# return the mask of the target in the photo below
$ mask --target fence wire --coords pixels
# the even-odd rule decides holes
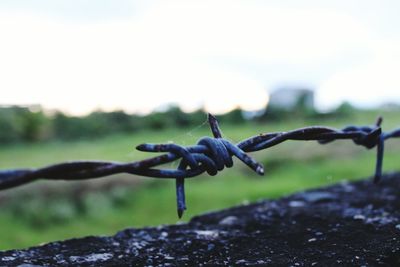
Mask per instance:
[[[214,138],[204,137],[199,140],[196,145],[186,147],[171,143],[165,144],[141,144],[136,147],[139,151],[150,152],[166,152],[161,155],[139,161],[128,163],[97,161],[75,161],[62,163],[36,169],[21,169],[0,171],[0,190],[16,187],[39,179],[58,180],[79,180],[96,178],[121,173],[125,173],[148,177],[176,179],[176,195],[178,216],[181,217],[186,208],[184,184],[185,179],[198,176],[205,172],[213,176],[226,167],[233,167],[232,156],[236,157],[258,174],[264,175],[264,167],[246,153],[263,150],[289,140],[306,141],[318,141],[321,145],[340,139],[350,139],[357,145],[361,145],[368,149],[377,147],[377,153],[374,180],[375,184],[380,180],[382,173],[382,165],[385,139],[400,137],[400,128],[386,133],[381,130],[382,117],[378,118],[375,124],[371,126],[349,126],[340,130],[321,126],[314,126],[302,128],[286,132],[265,133],[254,136],[235,144],[223,138],[216,118],[208,113],[208,121]],[[177,169],[158,169],[154,167],[177,160],[181,160]]]

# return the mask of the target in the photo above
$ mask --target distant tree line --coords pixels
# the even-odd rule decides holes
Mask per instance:
[[[206,113],[202,109],[189,113],[183,112],[179,107],[173,106],[162,112],[154,112],[148,115],[144,116],[129,114],[123,111],[104,112],[100,111],[93,112],[88,115],[79,117],[67,115],[61,112],[57,112],[49,114],[39,107],[32,108],[30,107],[10,106],[12,107],[0,107],[0,143],[4,144],[9,143],[42,141],[47,140],[71,140],[101,137],[117,133],[135,133],[146,129],[153,130],[162,130],[168,128],[184,128],[199,125],[206,120]],[[229,123],[240,123],[244,121],[241,109],[236,109],[219,117],[220,120]]]
[[[104,112],[100,111],[95,111],[88,115],[79,117],[67,115],[61,112],[57,112],[49,113],[39,107],[29,107],[12,106],[8,107],[0,107],[0,144],[6,144],[24,142],[33,142],[49,140],[73,140],[89,138],[97,138],[113,134],[134,133],[145,130],[161,130],[169,128],[184,128],[193,127],[202,124],[206,119],[206,112],[201,109],[190,113],[186,113],[176,106],[172,106],[164,111],[154,112],[148,115],[144,116],[129,114],[123,111]],[[342,104],[335,112],[327,114],[321,114],[315,111],[304,108],[300,105],[295,111],[286,111],[269,108],[255,115],[244,112],[238,108],[224,114],[217,116],[220,122],[226,124],[239,124],[251,120],[260,123],[271,121],[304,117],[348,115],[353,112],[353,107],[349,104]]]

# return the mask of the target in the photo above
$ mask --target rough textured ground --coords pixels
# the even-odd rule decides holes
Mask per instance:
[[[0,252],[0,266],[11,266],[29,264],[43,266],[108,266],[135,265],[158,266],[208,266],[223,265],[246,266],[347,266],[351,265],[362,266],[400,266],[400,173],[386,175],[378,186],[368,180],[352,183],[344,183],[324,188],[299,193],[277,200],[267,200],[252,204],[228,209],[195,217],[187,224],[139,229],[126,229],[110,237],[89,237],[52,243],[24,250],[13,250]]]

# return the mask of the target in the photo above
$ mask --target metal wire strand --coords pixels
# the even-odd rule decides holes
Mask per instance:
[[[317,141],[321,144],[325,144],[342,139],[350,139],[357,145],[361,145],[368,149],[377,147],[377,157],[375,169],[374,182],[378,183],[382,175],[382,170],[384,147],[385,140],[400,137],[400,128],[386,133],[382,132],[381,128],[382,118],[379,116],[374,126],[349,126],[340,130],[322,126],[312,126],[285,132],[265,133],[254,136],[235,144],[223,138],[216,118],[209,113],[208,120],[213,137],[204,137],[199,140],[196,145],[186,147],[175,144],[139,144],[136,149],[146,152],[166,152],[165,154],[135,162],[127,163],[95,161],[75,161],[62,163],[36,169],[28,169],[6,170],[0,171],[0,190],[16,187],[39,179],[58,180],[78,180],[98,178],[120,173],[125,173],[143,176],[176,180],[176,196],[178,217],[181,217],[186,209],[184,182],[186,178],[195,177],[205,172],[213,176],[226,167],[230,168],[234,165],[231,157],[235,156],[251,169],[260,175],[264,175],[264,167],[246,153],[266,149],[289,140],[304,141]],[[178,169],[158,169],[154,167],[180,159]]]

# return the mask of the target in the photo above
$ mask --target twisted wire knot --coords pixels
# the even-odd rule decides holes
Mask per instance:
[[[203,137],[198,142],[196,146],[187,148],[174,144],[142,144],[137,146],[137,150],[149,152],[168,152],[175,156],[182,158],[177,169],[182,172],[182,175],[176,178],[177,213],[180,218],[186,209],[184,183],[184,176],[185,172],[188,176],[190,172],[200,173],[205,172],[212,176],[216,175],[218,171],[222,171],[225,167],[229,168],[233,166],[233,156],[235,156],[258,174],[262,175],[264,174],[264,170],[263,166],[248,155],[236,145],[225,139],[218,137],[219,138]],[[190,167],[189,171],[186,167]]]
[[[207,173],[211,175],[215,175],[219,171],[223,170],[225,166],[229,168],[233,166],[233,162],[232,158],[233,154],[231,150],[224,142],[225,140],[214,138],[206,137],[201,138],[197,144],[207,146],[208,150],[202,157],[209,159],[209,163],[206,167]]]
[[[176,159],[181,158],[179,172],[175,172],[170,169],[168,173],[174,174],[178,178],[192,177],[194,173],[197,174],[205,172],[213,176],[226,167],[233,167],[233,162],[232,157],[235,156],[258,174],[263,175],[264,173],[264,167],[236,145],[225,139],[221,138],[202,137],[195,146],[185,147],[175,144],[152,144],[146,143],[137,146],[137,150],[145,152],[168,152],[171,159]]]
[[[377,126],[373,127],[368,126],[358,127],[354,126],[350,126],[345,128],[341,131],[346,132],[359,132],[360,134],[361,135],[352,139],[355,144],[363,146],[369,149],[373,148],[374,147],[379,143],[382,133],[382,132],[381,128]]]
[[[352,140],[356,145],[359,145],[364,147],[368,149],[370,149],[378,145],[382,136],[383,136],[381,128],[377,126],[360,126],[362,127],[354,126],[349,126],[342,129],[341,132],[347,134]],[[329,139],[319,140],[318,142],[321,144],[326,144],[335,140],[335,138],[331,138]]]
[[[381,126],[383,118],[379,116],[374,126],[347,126],[340,131],[344,134],[342,136],[351,138],[353,142],[357,145],[363,146],[368,149],[374,148],[376,145],[377,149],[376,165],[375,168],[374,183],[378,183],[382,176],[382,170],[384,147],[384,140],[396,136],[398,130],[386,134],[382,132]],[[321,144],[325,144],[334,141],[334,137],[317,141]]]
[[[141,151],[154,152],[169,152],[178,157],[182,158],[178,167],[178,171],[183,171],[182,175],[176,177],[176,191],[177,209],[178,217],[181,218],[186,207],[184,184],[184,174],[189,174],[190,172],[201,173],[205,171],[210,175],[214,176],[225,167],[229,168],[233,166],[233,162],[232,157],[235,156],[258,174],[263,175],[264,173],[264,167],[247,154],[240,148],[240,144],[236,145],[227,140],[222,138],[222,134],[219,128],[218,122],[216,118],[209,113],[208,119],[214,138],[208,137],[204,137],[199,140],[196,146],[187,148],[174,144],[157,144],[159,145],[145,144],[140,145],[136,148]],[[191,167],[190,171],[187,170],[187,166]]]

